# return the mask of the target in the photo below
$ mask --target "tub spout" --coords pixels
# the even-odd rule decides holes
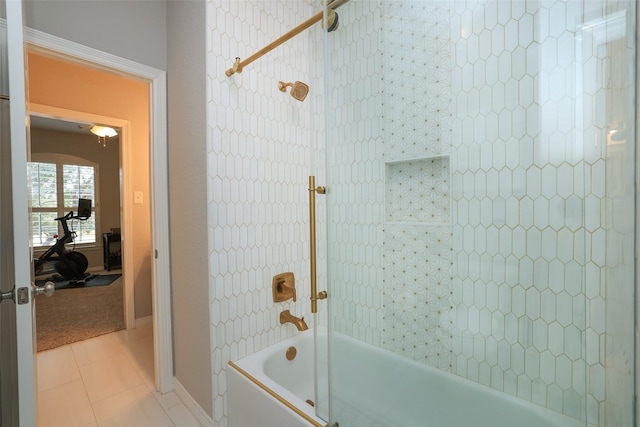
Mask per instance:
[[[289,310],[286,310],[280,313],[280,323],[283,324],[287,323],[291,323],[295,325],[299,331],[303,331],[309,329],[303,317],[299,318],[291,314]]]

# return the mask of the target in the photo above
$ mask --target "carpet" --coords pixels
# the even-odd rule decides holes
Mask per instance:
[[[89,286],[66,289],[62,292],[57,292],[51,297],[40,296],[35,300],[37,351],[42,351],[124,329],[124,318],[122,278],[118,277],[108,286]]]
[[[55,283],[55,289],[58,290],[74,288],[79,288],[101,286],[105,286],[109,285],[121,276],[121,274],[110,274],[100,275],[96,274],[90,276],[86,279],[84,284],[80,284],[75,280],[66,280],[59,276],[57,278],[53,277],[48,279],[36,280],[36,286],[43,286],[49,279]]]

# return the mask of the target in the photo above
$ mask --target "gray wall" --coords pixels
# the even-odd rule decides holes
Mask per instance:
[[[175,376],[209,416],[213,413],[211,373],[207,253],[205,111],[205,44],[206,38],[205,27],[206,5],[203,0],[166,2],[160,0],[124,1],[88,0],[84,1],[25,0],[25,19],[28,27],[163,70],[168,70],[169,178],[172,251],[172,274],[175,363]],[[96,22],[95,16],[101,16],[100,22]]]
[[[89,0],[78,1],[39,0],[24,0],[24,13],[27,26],[49,34],[163,70],[166,69],[166,29],[165,25],[166,13],[165,1],[159,0],[129,1]]]
[[[213,418],[213,408],[211,374],[208,278],[206,156],[206,66],[205,62],[206,46],[206,4],[205,1],[167,1],[167,50],[168,90],[169,186],[172,253],[173,315],[175,376],[204,410]]]

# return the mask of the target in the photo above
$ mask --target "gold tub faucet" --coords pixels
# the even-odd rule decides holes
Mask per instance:
[[[289,310],[286,310],[280,313],[280,324],[291,323],[297,327],[298,331],[303,331],[309,329],[303,317],[299,318],[291,314]]]

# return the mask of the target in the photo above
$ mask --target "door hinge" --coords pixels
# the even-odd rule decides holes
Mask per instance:
[[[158,252],[157,248],[154,252],[154,255],[155,259],[158,259]]]

